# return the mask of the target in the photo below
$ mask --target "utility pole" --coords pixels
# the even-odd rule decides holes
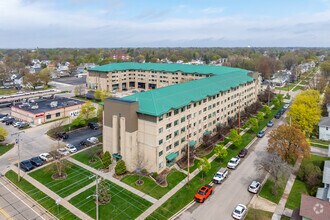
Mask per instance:
[[[15,133],[14,133],[10,136],[15,136],[17,137],[15,143],[17,144],[18,152],[18,182],[20,182],[20,161],[21,163],[20,158],[20,135],[21,133],[25,133],[25,131],[20,131]]]
[[[99,220],[99,204],[98,200],[99,196],[98,187],[98,175],[96,175],[96,195],[95,193],[96,201],[96,220]]]

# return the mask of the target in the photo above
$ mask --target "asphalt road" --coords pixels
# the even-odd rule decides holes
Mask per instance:
[[[238,203],[248,205],[253,196],[254,195],[247,191],[249,184],[254,180],[262,180],[265,174],[259,171],[257,171],[254,164],[257,159],[261,157],[265,151],[267,145],[268,139],[267,135],[271,130],[275,128],[280,124],[284,123],[284,118],[283,116],[278,120],[274,119],[275,123],[274,127],[267,129],[266,134],[263,138],[259,139],[250,147],[248,155],[243,159],[242,159],[240,164],[236,170],[231,170],[228,178],[220,185],[216,185],[213,194],[202,204],[197,203],[184,212],[177,218],[183,220],[199,219],[218,220],[218,219],[225,220],[232,220],[231,214]]]
[[[9,185],[6,179],[0,178],[0,220],[10,219],[13,220],[44,220],[53,219],[53,217],[45,212],[45,210],[39,206],[36,206],[35,202],[28,199],[22,194],[14,187],[10,183]]]

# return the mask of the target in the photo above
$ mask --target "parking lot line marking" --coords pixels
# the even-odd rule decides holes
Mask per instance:
[[[13,220],[13,219],[4,209],[0,208],[0,212],[4,217],[5,215],[5,218],[9,220]]]

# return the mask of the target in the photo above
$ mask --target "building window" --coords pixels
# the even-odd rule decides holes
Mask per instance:
[[[173,145],[169,145],[166,147],[166,151],[167,151],[171,150],[172,146]]]
[[[177,109],[175,110],[174,111],[174,115],[177,115],[179,112],[179,110]]]
[[[179,121],[180,120],[175,120],[174,122],[174,126],[178,125]]]
[[[160,151],[159,153],[159,157],[163,155],[163,151]]]
[[[175,137],[179,135],[179,130],[178,130],[174,132],[174,137]]]
[[[166,125],[166,129],[172,128],[171,127],[171,123],[169,123]]]
[[[59,117],[60,117],[60,112],[57,112],[59,113],[55,113],[57,114],[54,116]]]
[[[165,115],[168,117],[170,117],[172,112],[169,112]]]
[[[163,116],[159,116],[159,121],[162,121],[163,120]]]
[[[160,164],[159,162],[159,168],[163,168],[164,164],[162,161]]]
[[[185,142],[185,138],[184,136],[181,140],[181,143]]]
[[[184,127],[182,128],[181,129],[181,133],[185,132],[186,128]]]
[[[170,134],[166,136],[166,141],[167,141],[171,139],[171,134]]]
[[[159,128],[159,133],[162,133],[163,132],[163,128]]]
[[[177,147],[179,145],[179,141],[177,141],[174,143],[174,147]]]
[[[163,143],[163,139],[160,139],[159,141],[159,145],[161,145]]]
[[[46,119],[51,119],[51,115],[46,115]]]
[[[185,121],[185,117],[182,117],[181,119],[181,123]]]

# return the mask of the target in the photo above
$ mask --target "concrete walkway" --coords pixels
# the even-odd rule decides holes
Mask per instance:
[[[311,154],[317,155],[320,156],[328,157],[329,156],[328,153],[328,149],[322,148],[311,146]]]
[[[283,194],[278,204],[272,217],[272,220],[280,220],[282,215],[283,215],[285,209],[285,205],[287,201],[289,195],[294,183],[296,176],[295,174],[298,170],[301,164],[302,160],[302,158],[299,158],[295,164],[295,165],[291,174],[288,180]],[[290,215],[289,217],[291,217]]]
[[[117,179],[112,176],[113,174],[112,172],[106,173],[100,171],[93,168],[74,159],[70,157],[66,159],[67,160],[80,166],[87,170],[96,174],[116,184],[133,193],[139,196],[140,197],[145,199],[153,204],[157,202],[158,200],[136,189],[124,183]]]
[[[70,201],[69,200],[77,195],[78,195],[83,192],[97,184],[95,182],[94,180],[93,182],[87,185],[82,188],[81,188],[73,193],[64,198],[66,201]]]
[[[48,196],[55,200],[55,201],[61,197],[33,178],[28,175],[24,175],[23,178]],[[87,220],[91,220],[94,218],[92,218],[74,206],[64,199],[61,199],[60,205],[61,205],[67,209],[72,213],[81,219]],[[17,173],[18,172],[18,168],[14,166],[12,166],[12,170]]]
[[[262,210],[274,213],[277,206],[277,204],[270,201],[258,195],[255,195],[250,202],[249,207],[256,209]]]

